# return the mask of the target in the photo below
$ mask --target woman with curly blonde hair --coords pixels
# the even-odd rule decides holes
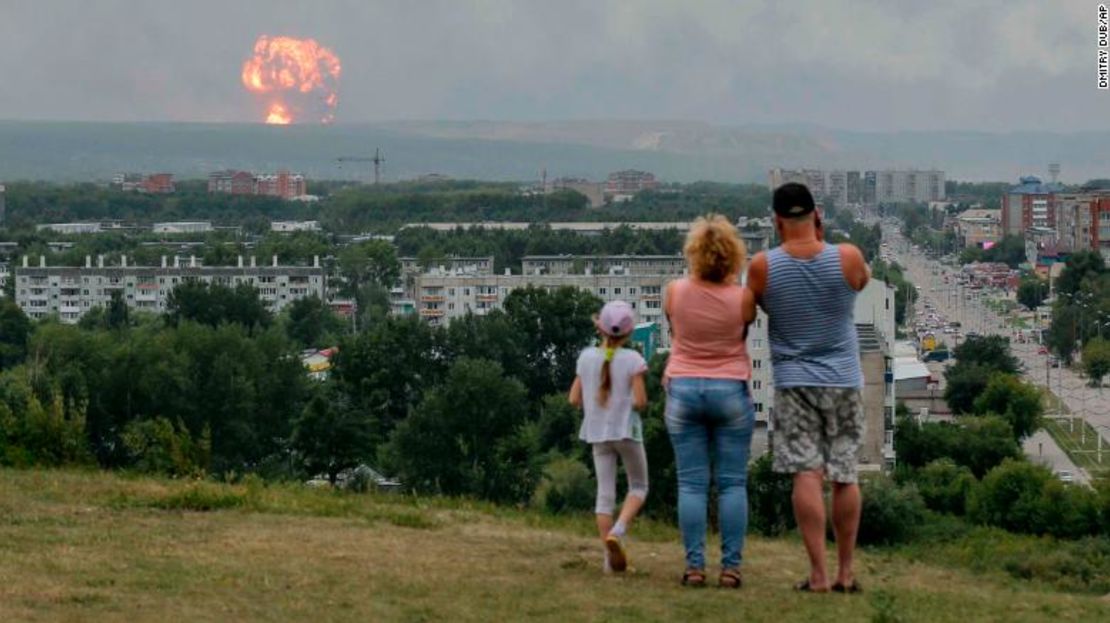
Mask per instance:
[[[746,347],[747,327],[755,318],[755,299],[738,281],[746,261],[746,249],[734,226],[722,215],[709,215],[692,223],[684,247],[690,274],[667,285],[664,306],[672,332],[672,347],[663,380],[667,388],[666,424],[676,456],[679,522],[686,553],[686,570],[681,581],[688,586],[705,586],[705,543],[710,472],[716,471],[722,554],[719,586],[738,588],[742,585],[740,566],[748,519],[747,472],[755,411],[748,385],[751,375],[751,363]]]

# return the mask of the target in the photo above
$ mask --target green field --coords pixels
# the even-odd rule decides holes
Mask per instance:
[[[1085,469],[1094,477],[1110,475],[1110,442],[1104,437],[1101,444],[1101,454],[1097,431],[1080,418],[1062,418],[1060,419],[1046,419],[1044,427],[1075,464]]]
[[[771,621],[1080,621],[1110,620],[1110,602],[1096,596],[1061,593],[1041,584],[919,562],[884,551],[863,553],[859,568],[866,595],[797,595],[789,586],[806,572],[798,541],[751,538],[746,552],[745,587],[740,591],[684,589],[677,584],[683,558],[674,529],[658,523],[638,524],[631,547],[633,571],[623,577],[602,577],[589,515],[558,518],[455,500],[345,494],[255,483],[234,486],[126,477],[96,472],[0,470],[0,620],[5,621],[456,621],[571,620],[643,621],[714,620]]]

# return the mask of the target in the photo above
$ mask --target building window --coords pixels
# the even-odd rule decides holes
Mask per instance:
[[[754,403],[754,409],[756,413],[762,413],[764,409],[763,407],[763,403],[759,402],[755,402],[757,403]]]
[[[614,290],[614,295],[616,295],[618,296],[622,294],[622,289],[619,287],[615,287]]]
[[[630,287],[629,290],[629,295],[635,295],[636,293],[636,288],[634,287]]]
[[[752,389],[754,390],[758,390],[762,388],[762,381],[760,380],[753,380],[752,383]]]
[[[752,363],[754,369],[761,369],[761,365],[762,361],[759,359],[755,359]]]
[[[601,286],[598,290],[599,295],[603,296],[607,294],[607,288]]]

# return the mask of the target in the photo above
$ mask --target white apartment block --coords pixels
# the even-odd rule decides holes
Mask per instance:
[[[275,255],[270,265],[258,265],[252,256],[246,264],[240,255],[237,266],[200,266],[194,257],[187,262],[163,257],[161,266],[128,266],[126,256],[121,256],[119,265],[106,266],[103,256],[98,256],[95,267],[88,255],[84,267],[48,266],[42,256],[37,267],[29,266],[28,258],[24,255],[22,267],[15,269],[16,301],[29,317],[39,319],[55,315],[64,323],[76,323],[82,315],[91,309],[108,305],[114,292],[118,292],[132,310],[164,313],[170,292],[178,285],[188,281],[200,281],[234,287],[245,283],[257,288],[261,299],[272,312],[278,312],[295,300],[312,296],[325,297],[326,276],[316,257],[313,266],[279,266]]]
[[[102,225],[98,222],[79,222],[77,223],[62,223],[42,224],[36,225],[36,231],[48,231],[54,233],[67,235],[88,234],[100,233],[102,230]]]
[[[275,232],[284,233],[304,231],[315,232],[320,231],[319,221],[311,220],[309,221],[275,221],[271,222],[271,231]]]
[[[210,221],[179,221],[177,222],[168,222],[154,223],[152,229],[152,233],[180,234],[195,233],[206,233],[214,230]]]
[[[552,289],[568,286],[591,292],[603,301],[626,300],[634,309],[640,322],[654,322],[660,326],[662,344],[665,348],[669,344],[668,325],[662,310],[662,294],[666,283],[673,279],[674,275],[573,274],[521,275],[489,275],[434,272],[418,275],[416,282],[416,312],[433,325],[445,324],[454,319],[469,314],[484,315],[501,308],[512,291],[530,286]]]

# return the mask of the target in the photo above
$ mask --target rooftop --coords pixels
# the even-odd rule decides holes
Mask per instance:
[[[1064,185],[1057,183],[1043,183],[1040,178],[1033,176],[1024,176],[1019,179],[1019,184],[1010,188],[1009,194],[1050,194],[1064,191]]]

